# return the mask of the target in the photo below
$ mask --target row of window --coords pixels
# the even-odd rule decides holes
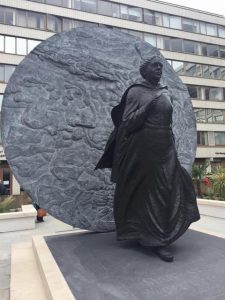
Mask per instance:
[[[13,65],[0,64],[0,82],[8,83],[9,79],[14,71],[16,67],[17,66]]]
[[[11,54],[26,55],[35,47],[41,42],[41,41],[22,38],[7,36],[0,35],[0,52],[9,53]]]
[[[197,134],[197,143],[198,145],[211,146],[225,146],[225,133],[223,132],[214,132],[198,131]]]
[[[20,26],[55,32],[60,32],[65,30],[69,30],[73,28],[84,26],[99,26],[106,27],[103,25],[81,21],[49,15],[21,10],[11,9],[0,7],[0,23],[11,25],[15,25]],[[141,38],[160,49],[177,52],[181,52],[185,53],[194,54],[212,57],[216,57],[225,58],[225,47],[216,45],[210,44],[201,43],[177,38],[158,36],[146,33],[123,29],[119,30],[132,34]],[[105,26],[111,28],[111,26]]]
[[[225,88],[215,87],[198,86],[194,85],[187,85],[188,91],[192,99],[204,100],[219,101],[224,101],[225,99]]]
[[[223,38],[225,38],[225,26],[222,26],[210,23],[202,22],[186,18],[157,12],[142,8],[118,4],[114,2],[98,0],[30,0],[32,1],[44,3],[69,8],[75,9],[87,12],[96,13],[100,14],[139,22],[143,22],[147,24],[166,27],[185,31],[189,32],[198,33],[205,35],[216,36]]]
[[[225,69],[224,67],[212,66],[200,64],[185,62],[168,60],[168,62],[172,65],[174,69],[177,73],[179,75],[192,76],[197,77],[201,77],[209,79],[218,79],[225,80]]]
[[[196,118],[196,121],[199,123],[225,123],[225,110],[217,109],[211,109],[199,108],[195,108],[194,110]]]

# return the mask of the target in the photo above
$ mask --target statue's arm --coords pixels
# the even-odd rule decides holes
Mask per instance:
[[[140,94],[140,90],[139,92],[137,88],[132,88],[128,93],[126,101],[126,105],[124,111],[123,117],[122,119],[123,125],[125,125],[127,131],[130,132],[136,130],[142,126],[147,116],[149,110],[155,101],[153,100],[148,103],[144,105],[140,106],[140,100],[139,102]]]

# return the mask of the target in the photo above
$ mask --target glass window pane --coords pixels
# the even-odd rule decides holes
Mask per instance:
[[[160,13],[156,13],[155,11],[155,19],[156,25],[161,26],[162,26],[163,21],[162,20],[162,14]]]
[[[209,90],[209,99],[206,100],[221,100],[219,101],[223,100],[222,89],[220,88],[214,87],[210,87]]]
[[[71,2],[72,6],[72,8],[79,10],[81,10],[81,0],[72,0],[72,4]]]
[[[225,38],[225,27],[223,26],[219,26],[218,29],[219,37],[224,38]]]
[[[101,14],[105,15],[112,16],[112,3],[104,1],[99,0],[98,3],[98,12]]]
[[[7,84],[11,76],[15,69],[15,66],[7,65],[5,65],[5,81]]]
[[[223,132],[215,132],[215,145],[225,145],[225,133]]]
[[[4,36],[0,35],[0,51],[3,52],[4,52]]]
[[[225,80],[225,68],[221,68],[221,79],[224,80]]]
[[[144,34],[144,40],[153,46],[156,47],[156,36],[154,35],[149,34],[145,33]]]
[[[71,8],[71,0],[62,0],[62,6],[67,8]]]
[[[225,47],[220,47],[220,56],[221,58],[225,58]]]
[[[71,19],[69,19],[63,18],[63,31],[70,30],[73,28],[75,28],[75,21]]]
[[[155,13],[149,10],[145,9],[144,10],[144,22],[148,24],[154,25],[156,24]]]
[[[167,37],[163,38],[163,44],[164,42],[163,49],[170,51],[171,49],[171,38]]]
[[[206,109],[206,122],[208,123],[212,123],[213,121],[213,110],[211,109]]]
[[[28,40],[28,53],[34,49],[41,41],[33,40]]]
[[[215,79],[220,79],[221,77],[220,68],[218,67],[210,66],[209,69],[210,78]]]
[[[195,114],[196,118],[196,121],[201,123],[205,123],[206,121],[206,110],[204,109],[194,109]]]
[[[3,24],[4,24],[5,20],[4,15],[5,17],[5,8],[4,7],[0,7],[0,23]]]
[[[171,38],[171,50],[177,52],[182,52],[183,50],[182,44],[182,40],[180,39],[175,38]]]
[[[0,65],[0,81],[3,82],[4,82],[4,65]]]
[[[62,4],[61,0],[46,0],[46,4],[54,5],[58,6],[62,6]]]
[[[16,43],[16,48],[17,48],[16,50],[17,54],[22,55],[26,55],[27,53],[27,40],[22,38],[17,38]]]
[[[6,36],[5,39],[5,51],[6,53],[10,53],[15,54],[15,39],[14,37],[10,37]]]
[[[164,44],[163,46],[164,42],[163,37],[157,36],[157,47],[160,49],[164,49]]]
[[[207,65],[202,65],[203,71],[203,77],[205,78],[209,78],[209,66]]]
[[[208,55],[207,52],[207,45],[205,44],[201,44],[201,55],[207,56]]]
[[[184,62],[177,61],[173,61],[172,64],[173,68],[178,75],[184,75],[184,66],[185,66]]]
[[[199,131],[197,133],[197,144],[200,145],[208,145],[208,136],[207,132],[203,132]]]
[[[1,93],[0,96],[0,110],[1,112],[1,108],[3,99],[3,95]],[[0,137],[0,143],[1,141],[1,135]],[[1,124],[1,120],[0,118],[0,122]],[[1,133],[0,132],[0,134],[1,134]]]
[[[197,32],[201,31],[199,29],[199,23],[196,21],[188,19],[183,19],[182,22],[182,26],[184,31],[193,32]]]
[[[113,17],[121,18],[120,17],[120,8],[119,4],[112,3],[112,7],[113,15],[112,13]]]
[[[15,10],[11,9],[5,9],[5,24],[10,25],[15,25]]]
[[[170,16],[170,28],[179,29],[183,28],[181,26],[181,18],[179,17],[174,16]]]
[[[209,24],[207,23],[206,25],[207,35],[217,36],[217,25],[213,24]]]
[[[206,35],[206,24],[202,22],[200,22],[200,33]]]
[[[190,63],[186,63],[186,69],[185,67],[186,72],[186,76],[202,77],[202,66],[199,64]]]
[[[81,10],[88,12],[90,12],[95,13],[96,11],[96,0],[82,0],[81,6]]]
[[[187,86],[189,94],[192,99],[201,99],[200,95],[201,97],[200,92],[201,92],[200,87],[196,86],[189,85]]]
[[[61,18],[51,15],[48,15],[47,20],[47,29],[54,32],[61,32],[62,22]]]
[[[184,51],[185,53],[198,54],[198,46],[197,42],[190,41],[184,40]]]
[[[132,7],[128,7],[128,19],[134,21],[142,21],[142,12],[141,8]]]
[[[16,25],[18,26],[27,27],[27,22],[26,11],[20,10],[18,10],[16,16]]]
[[[163,26],[166,27],[170,27],[169,18],[169,16],[164,14],[163,15]]]
[[[43,14],[31,12],[28,12],[28,27],[32,28],[41,29],[45,29],[45,16]]]
[[[212,110],[213,114],[213,122],[218,123],[224,123],[224,110],[214,109]]]
[[[207,45],[207,54],[208,56],[217,57],[219,56],[219,50],[217,45]]]

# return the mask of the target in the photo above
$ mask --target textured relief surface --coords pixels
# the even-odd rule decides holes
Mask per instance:
[[[114,186],[110,181],[110,172],[106,170],[94,171],[95,165],[101,156],[109,134],[113,127],[110,115],[111,108],[118,104],[123,93],[128,86],[140,80],[139,65],[145,59],[160,53],[157,49],[135,37],[116,30],[93,28],[79,28],[65,32],[56,35],[38,45],[20,64],[16,69],[7,86],[3,102],[2,113],[2,134],[6,157],[18,181],[29,194],[33,200],[55,217],[69,224],[82,228],[99,231],[108,231],[114,229],[113,212],[112,213]],[[167,85],[173,96],[174,103],[173,128],[179,160],[184,167],[190,170],[195,156],[196,146],[196,124],[191,102],[186,88],[165,59],[162,81]]]

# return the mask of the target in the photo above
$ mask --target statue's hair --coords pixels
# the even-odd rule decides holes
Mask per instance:
[[[149,63],[152,63],[153,60],[157,60],[161,62],[162,62],[162,57],[158,55],[156,55],[152,57],[145,60],[144,61],[140,66],[139,70],[142,77],[145,78],[146,76],[146,71],[145,73],[146,68]]]

